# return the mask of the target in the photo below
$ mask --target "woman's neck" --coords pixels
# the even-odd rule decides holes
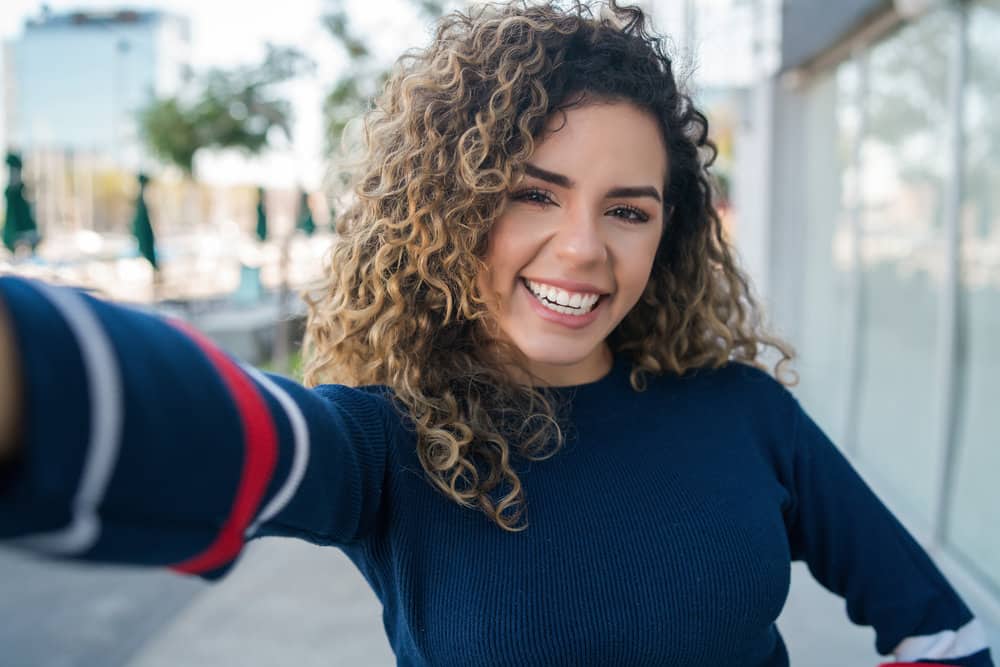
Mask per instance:
[[[516,382],[536,386],[546,386],[555,387],[579,385],[594,382],[606,376],[613,367],[614,357],[607,343],[603,342],[584,358],[570,363],[552,363],[528,359],[522,355],[516,364],[508,364],[509,372]]]

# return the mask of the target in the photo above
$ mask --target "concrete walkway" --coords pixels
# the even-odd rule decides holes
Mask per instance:
[[[319,548],[297,540],[265,538],[251,542],[237,567],[228,576],[199,595],[186,610],[167,626],[129,663],[130,667],[227,666],[255,667],[293,665],[297,667],[390,666],[395,663],[381,624],[381,606],[354,564],[337,548]]]
[[[0,549],[0,663],[5,667],[213,667],[217,666],[264,667],[291,665],[298,667],[391,667],[394,662],[380,623],[380,606],[360,574],[339,549],[315,547],[295,540],[263,539],[251,543],[237,568],[224,581],[211,585],[167,573],[130,569],[58,564],[31,559]],[[778,622],[795,667],[875,667],[883,660],[873,651],[874,631],[852,625],[846,617],[843,601],[816,585],[803,565],[794,564],[792,593]]]
[[[146,642],[186,609],[200,592],[207,589],[203,583],[166,572],[147,569],[71,564],[29,557],[8,549],[0,549],[0,667],[117,667],[125,664]]]

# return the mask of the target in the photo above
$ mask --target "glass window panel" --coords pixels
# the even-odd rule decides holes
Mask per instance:
[[[801,221],[806,227],[805,244],[802,327],[797,346],[801,356],[797,362],[801,383],[797,392],[806,408],[836,442],[843,443],[847,393],[850,367],[849,350],[851,312],[851,215],[856,202],[856,174],[853,164],[861,117],[859,69],[855,63],[849,61],[816,83],[808,93],[806,107],[806,138],[810,150],[803,152],[807,208]]]
[[[927,521],[932,517],[939,443],[934,418],[940,401],[936,387],[938,310],[945,264],[943,217],[949,162],[947,97],[950,47],[954,25],[947,11],[934,12],[910,24],[872,48],[870,55],[866,134],[862,140],[862,227],[861,246],[863,281],[860,399],[858,434],[859,453],[910,512]]]
[[[962,213],[962,282],[966,319],[966,363],[958,442],[957,479],[953,493],[948,537],[951,544],[972,562],[1000,594],[1000,533],[997,529],[996,508],[1000,507],[1000,488],[996,480],[1000,465],[1000,308],[1000,116],[996,113],[1000,100],[1000,72],[995,65],[1000,59],[1000,2],[973,4],[970,10],[968,72],[965,93],[965,194]]]

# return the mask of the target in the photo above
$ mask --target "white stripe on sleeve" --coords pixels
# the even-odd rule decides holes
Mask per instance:
[[[307,468],[309,457],[309,433],[306,421],[299,407],[285,391],[262,373],[250,366],[243,366],[244,370],[256,381],[271,393],[282,407],[290,423],[294,438],[294,456],[289,474],[283,485],[261,512],[254,522],[247,528],[245,535],[249,538],[258,530],[261,524],[277,515],[294,496]]]
[[[896,647],[894,654],[897,661],[904,662],[914,662],[918,660],[943,659],[951,659],[960,658],[974,654],[987,648],[985,632],[978,620],[974,618],[956,631],[948,630],[930,635],[925,635],[906,638]]]
[[[32,283],[52,304],[65,320],[75,337],[80,349],[87,380],[90,408],[90,430],[86,455],[79,485],[72,504],[72,518],[68,526],[59,530],[25,537],[21,541],[32,548],[58,555],[75,555],[89,550],[96,542],[100,534],[100,520],[96,511],[104,496],[118,458],[123,426],[122,384],[118,365],[110,340],[96,316],[77,292],[63,288],[54,288],[43,283]]]

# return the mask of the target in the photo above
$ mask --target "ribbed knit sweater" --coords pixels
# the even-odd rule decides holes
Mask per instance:
[[[547,461],[515,463],[527,495],[527,529],[514,534],[500,529],[479,512],[461,507],[432,488],[417,459],[415,437],[384,387],[304,386],[239,365],[190,328],[68,290],[15,278],[2,278],[0,300],[12,314],[23,372],[26,406],[23,456],[0,479],[0,540],[47,555],[168,567],[212,579],[227,573],[248,538],[279,534],[344,549],[384,605],[383,623],[399,665],[637,665],[780,667],[789,661],[775,622],[788,593],[791,560],[803,559],[819,582],[845,599],[849,619],[875,628],[877,652],[900,661],[985,667],[993,665],[981,626],[925,553],[781,384],[745,363],[652,378],[642,393],[630,388],[628,359],[618,357],[610,374],[593,383],[556,390],[569,402],[566,444]]]

